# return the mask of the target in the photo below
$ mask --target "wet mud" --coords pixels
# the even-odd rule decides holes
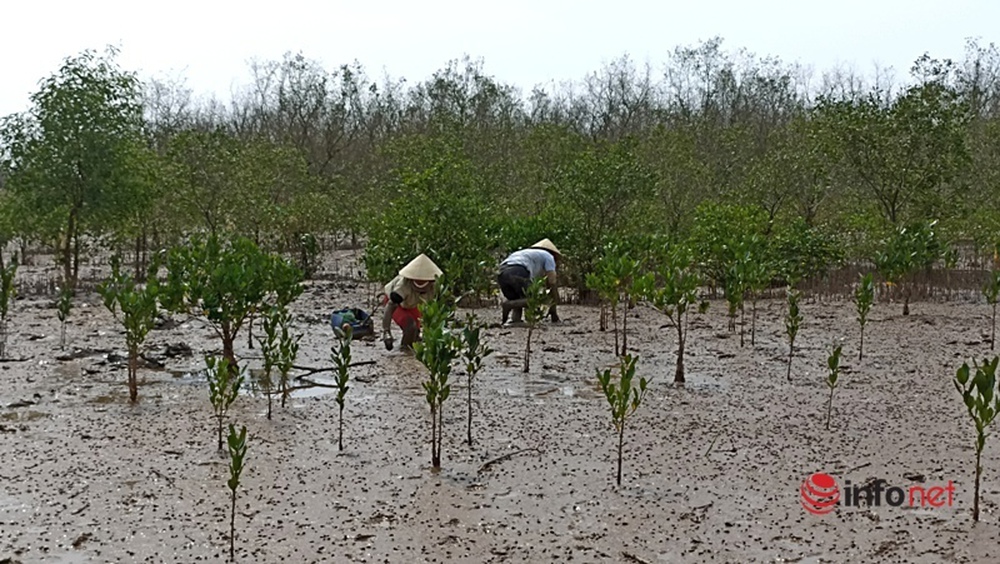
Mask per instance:
[[[650,393],[626,428],[623,485],[615,485],[616,437],[595,372],[615,364],[612,333],[598,331],[598,308],[563,305],[564,323],[542,325],[533,341],[532,373],[521,373],[526,328],[489,328],[485,336],[496,351],[474,383],[474,445],[466,445],[466,376],[458,369],[444,413],[443,468],[430,469],[430,416],[420,384],[426,373],[418,361],[373,341],[355,343],[354,360],[375,362],[355,369],[345,412],[345,452],[337,451],[337,406],[330,388],[298,390],[285,408],[275,401],[272,421],[266,420],[267,399],[246,393],[233,404],[230,420],[249,429],[247,464],[236,506],[238,562],[994,562],[1000,522],[1000,442],[988,438],[984,459],[982,521],[971,523],[975,431],[951,379],[963,360],[989,355],[989,310],[985,303],[914,303],[906,318],[897,304],[876,303],[866,334],[864,361],[857,360],[858,329],[851,302],[806,300],[790,384],[785,377],[787,352],[781,300],[760,302],[755,348],[727,331],[724,302],[715,301],[707,314],[693,317],[686,358],[688,383],[673,385],[675,338],[663,315],[642,306],[631,312],[629,341],[641,375],[651,379]],[[49,299],[25,297],[14,305],[7,361],[0,364],[0,561],[31,563],[122,562],[222,562],[229,554],[228,458],[219,452],[201,355],[220,348],[210,327],[194,318],[150,333],[145,354],[156,361],[139,370],[139,404],[128,404],[123,334],[95,295],[83,294],[69,321],[67,349],[59,347],[59,324]],[[842,506],[828,515],[811,515],[800,504],[800,484],[816,471],[860,483],[880,478],[899,486],[954,483],[954,505],[934,508]],[[304,333],[297,365],[331,367],[329,311],[364,302],[364,287],[317,280],[294,306],[296,329]],[[844,342],[841,381],[834,398],[831,430],[826,430],[826,358],[834,342]],[[252,369],[261,367],[259,348],[248,349],[244,333],[236,352]],[[499,307],[476,310],[487,321],[499,321]],[[193,354],[165,354],[179,343],[189,346]],[[331,384],[328,373],[310,377]]]

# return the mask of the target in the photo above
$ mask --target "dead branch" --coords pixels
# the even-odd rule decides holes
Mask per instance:
[[[311,375],[324,372],[332,372],[336,370],[336,367],[332,366],[326,367],[312,367],[293,365],[292,368],[298,370],[302,370],[306,373],[296,376],[296,379],[300,380]],[[369,365],[375,365],[377,361],[372,360],[370,361],[361,361],[349,364],[349,367],[353,367]]]
[[[651,564],[649,560],[643,559],[628,552],[624,551],[623,550],[622,555],[627,561],[634,562],[638,564]]]
[[[530,447],[511,452],[491,460],[483,464],[476,473],[481,473],[488,469],[495,464],[511,458],[516,455],[527,452],[533,451],[538,453],[542,452],[536,447]]]

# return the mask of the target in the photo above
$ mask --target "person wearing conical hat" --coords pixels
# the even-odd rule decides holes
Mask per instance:
[[[384,287],[383,304],[387,306],[383,318],[383,341],[387,350],[392,350],[394,341],[391,332],[391,322],[395,322],[402,330],[401,348],[406,352],[412,352],[412,344],[420,338],[420,320],[421,316],[418,306],[428,301],[434,295],[434,281],[443,273],[437,265],[424,254],[420,254],[400,270],[397,276]]]
[[[502,304],[502,324],[508,324],[508,318],[514,313],[509,323],[520,323],[522,319],[523,309],[527,304],[526,293],[527,288],[535,278],[544,277],[554,302],[550,307],[548,314],[553,322],[559,321],[556,309],[558,295],[556,269],[562,255],[558,248],[546,237],[528,248],[515,251],[501,262],[497,281],[501,291],[506,300]]]

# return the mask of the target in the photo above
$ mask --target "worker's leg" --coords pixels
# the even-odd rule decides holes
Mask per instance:
[[[405,352],[412,352],[413,343],[419,340],[420,326],[420,314],[419,309],[415,308],[410,309],[398,308],[393,316],[395,322],[402,330],[401,348]]]
[[[521,322],[523,310],[527,303],[526,297],[526,290],[530,283],[530,274],[527,269],[522,266],[504,266],[497,279],[502,293],[507,300],[501,304],[503,317],[502,321],[506,323],[509,315],[513,313],[512,322]]]

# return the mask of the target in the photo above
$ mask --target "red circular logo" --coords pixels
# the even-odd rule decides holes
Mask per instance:
[[[817,515],[822,515],[832,512],[836,507],[840,499],[840,493],[838,485],[833,477],[825,473],[817,472],[802,482],[800,493],[802,506],[811,513]]]

